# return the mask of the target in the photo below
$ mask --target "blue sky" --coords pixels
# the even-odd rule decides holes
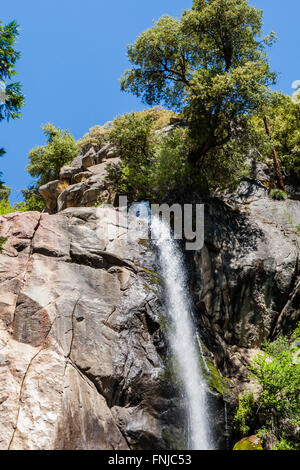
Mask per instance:
[[[4,181],[13,188],[12,201],[21,199],[20,189],[30,184],[33,180],[25,171],[29,149],[44,142],[43,134],[40,128],[42,123],[53,122],[56,126],[69,129],[76,138],[80,138],[91,127],[96,124],[101,124],[124,112],[143,109],[143,104],[133,96],[120,92],[118,79],[128,67],[126,56],[126,45],[134,40],[139,33],[151,26],[153,20],[166,13],[176,15],[186,8],[190,8],[193,0],[113,0],[53,0],[46,2],[39,0],[11,0],[7,3],[2,1],[0,19],[5,22],[15,19],[19,22],[21,29],[17,47],[23,55],[17,65],[18,79],[23,85],[26,101],[22,118],[18,120],[0,124],[0,146],[5,148],[7,153],[0,163]],[[299,28],[300,6],[299,0],[252,0],[251,3],[264,10],[265,33],[273,29],[279,37],[277,44],[269,51],[272,69],[280,74],[277,88],[291,94],[291,85],[294,80],[300,79],[299,60]]]

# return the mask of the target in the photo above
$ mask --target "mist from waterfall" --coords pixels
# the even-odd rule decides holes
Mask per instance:
[[[192,311],[183,257],[176,243],[170,236],[170,230],[168,225],[157,217],[154,217],[151,222],[151,233],[153,242],[157,248],[162,275],[165,285],[166,304],[168,319],[168,338],[182,384],[188,421],[188,444],[189,450],[208,450],[212,449],[207,412],[205,381],[202,375],[199,356],[200,353],[196,329],[193,320]]]

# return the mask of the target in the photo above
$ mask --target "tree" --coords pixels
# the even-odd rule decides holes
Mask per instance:
[[[128,113],[122,116],[118,116],[113,122],[112,128],[109,134],[109,140],[115,147],[121,159],[121,164],[112,164],[108,169],[108,173],[107,178],[116,190],[126,192],[131,199],[150,197],[149,190],[149,170],[154,157],[154,141],[155,137],[153,132],[155,120],[155,114],[151,112],[145,113]]]
[[[190,134],[195,146],[189,155],[189,161],[194,165],[201,165],[211,152],[229,142],[238,130],[242,133],[249,117],[267,101],[269,94],[267,87],[275,81],[275,76],[270,71],[264,47],[272,43],[275,34],[262,38],[262,12],[254,7],[249,6],[247,0],[194,0],[192,10],[186,10],[179,19],[168,16],[163,17],[138,37],[135,43],[128,46],[128,57],[133,67],[125,73],[121,80],[121,89],[141,97],[148,105],[163,103],[168,107],[182,112],[189,125]]]
[[[264,111],[264,113],[259,113],[253,116],[249,123],[249,138],[252,148],[255,148],[260,155],[265,158],[272,155],[275,148],[278,154],[278,160],[286,181],[290,184],[299,185],[300,171],[300,103],[287,95],[280,93],[274,92],[271,97],[270,104]],[[271,141],[266,134],[263,118],[266,113],[272,137]]]
[[[46,144],[42,146],[39,146],[31,150],[28,156],[30,162],[27,166],[26,169],[32,177],[37,178],[36,185],[35,187],[45,184],[50,181],[58,179],[61,167],[71,162],[78,154],[79,150],[75,140],[71,135],[68,130],[57,129],[53,124],[49,123],[46,125],[42,126],[42,128],[46,137]],[[27,198],[29,198],[30,194],[27,194]]]
[[[285,191],[285,186],[282,177],[279,161],[276,149],[274,145],[272,145],[272,150],[274,166],[277,182],[281,190]],[[267,116],[264,116],[263,119],[264,124],[267,136],[269,137],[271,144],[272,142],[272,136],[268,121]]]
[[[15,65],[21,54],[15,50],[15,43],[19,34],[18,29],[18,25],[15,20],[5,25],[0,20],[0,121],[4,120],[15,119],[20,116],[20,110],[24,103],[24,97],[21,91],[21,86],[19,82],[10,82],[16,74]],[[5,152],[3,148],[0,148],[0,156],[3,156]]]

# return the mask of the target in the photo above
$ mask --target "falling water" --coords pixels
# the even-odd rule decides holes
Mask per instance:
[[[191,305],[190,303],[184,264],[181,253],[176,244],[170,237],[170,228],[156,216],[151,223],[152,238],[158,250],[161,269],[165,284],[167,309],[170,323],[169,330],[169,339],[172,353],[177,364],[179,373],[183,386],[186,403],[186,408],[189,425],[189,440],[188,445],[190,450],[208,450],[212,448],[209,435],[206,398],[205,383],[199,364],[199,347],[196,329],[193,322]]]

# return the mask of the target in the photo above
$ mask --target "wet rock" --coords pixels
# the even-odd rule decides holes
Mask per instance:
[[[258,436],[252,436],[244,438],[235,445],[233,450],[238,451],[259,451],[263,450],[262,443],[262,442]]]
[[[137,242],[138,235],[128,238],[125,231],[113,233],[116,210],[108,208],[80,208],[68,208],[58,215],[32,213],[20,213],[0,217],[0,236],[7,239],[0,257],[0,449],[76,449],[115,450],[155,448],[164,450],[167,446],[163,431],[175,432],[179,410],[176,404],[177,391],[164,378],[164,364],[162,355],[167,353],[159,322],[162,308],[158,291],[153,288],[151,280],[156,258],[152,250]]]

